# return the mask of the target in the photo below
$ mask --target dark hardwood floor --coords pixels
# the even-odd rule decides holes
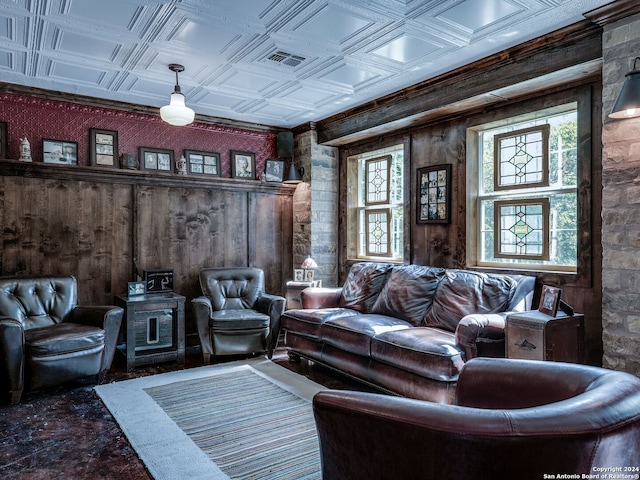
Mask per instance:
[[[93,390],[93,385],[72,384],[25,393],[20,404],[14,406],[0,405],[0,478],[6,480],[107,479],[147,480],[151,478],[116,422]],[[330,370],[303,360],[298,363],[289,361],[284,348],[279,347],[274,354],[273,361],[312,380],[329,388],[367,390],[364,386]],[[122,358],[117,356],[105,382],[113,382],[176,370],[179,366],[170,363],[139,368],[132,372],[127,372]],[[198,348],[188,349],[185,369],[203,365]]]

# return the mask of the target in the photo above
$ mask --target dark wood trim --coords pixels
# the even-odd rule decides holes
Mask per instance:
[[[39,162],[22,162],[14,160],[0,160],[0,176],[14,176],[61,180],[70,180],[94,182],[94,183],[129,184],[140,186],[163,186],[167,187],[217,189],[221,190],[250,191],[268,192],[274,194],[292,196],[295,191],[295,186],[273,183],[262,182],[255,180],[245,180],[219,177],[207,178],[192,176],[182,176],[152,171],[105,169],[97,167],[79,166],[52,165]]]
[[[617,0],[598,8],[594,9],[583,14],[589,20],[601,26],[604,26],[632,15],[640,13],[640,3],[636,0]]]
[[[592,76],[600,65],[602,54],[602,28],[590,21],[586,20],[496,54],[473,63],[333,116],[316,123],[319,143],[331,145],[344,145],[383,132],[417,125],[431,111],[443,108],[461,110],[480,105],[485,106],[517,98],[559,83],[567,84],[572,76]],[[442,119],[442,111],[437,114]]]

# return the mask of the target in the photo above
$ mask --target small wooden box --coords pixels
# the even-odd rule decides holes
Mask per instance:
[[[559,361],[579,363],[584,363],[584,315],[578,314],[552,317],[536,310],[512,314],[507,317],[506,324],[506,358]]]

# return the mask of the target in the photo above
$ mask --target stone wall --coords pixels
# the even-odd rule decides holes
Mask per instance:
[[[607,117],[611,110],[628,72],[632,69],[634,58],[639,55],[638,46],[640,39],[640,15],[635,15],[605,26],[603,37],[603,188],[602,231],[603,261],[603,365],[609,368],[626,371],[640,376],[640,118],[614,120]]]
[[[294,224],[293,229],[293,268],[298,268],[309,253],[318,265],[314,278],[323,280],[323,286],[339,286],[338,271],[338,152],[336,148],[317,144],[317,134],[312,123],[309,130],[295,136],[294,151],[296,165],[304,167],[303,183],[297,186],[293,201]]]

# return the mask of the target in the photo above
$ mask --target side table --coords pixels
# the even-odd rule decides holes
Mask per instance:
[[[286,309],[298,309],[302,308],[300,294],[305,288],[310,287],[322,287],[322,280],[316,280],[307,282],[303,281],[288,281],[286,284]]]
[[[560,361],[578,363],[584,363],[584,314],[564,315],[552,317],[536,310],[511,314],[506,318],[506,354],[507,358]]]
[[[127,370],[132,370],[138,366],[171,361],[175,361],[180,364],[185,364],[185,297],[172,292],[133,296],[115,295],[115,304],[122,307],[125,311],[124,325],[126,329],[124,351],[126,355],[126,362]]]

